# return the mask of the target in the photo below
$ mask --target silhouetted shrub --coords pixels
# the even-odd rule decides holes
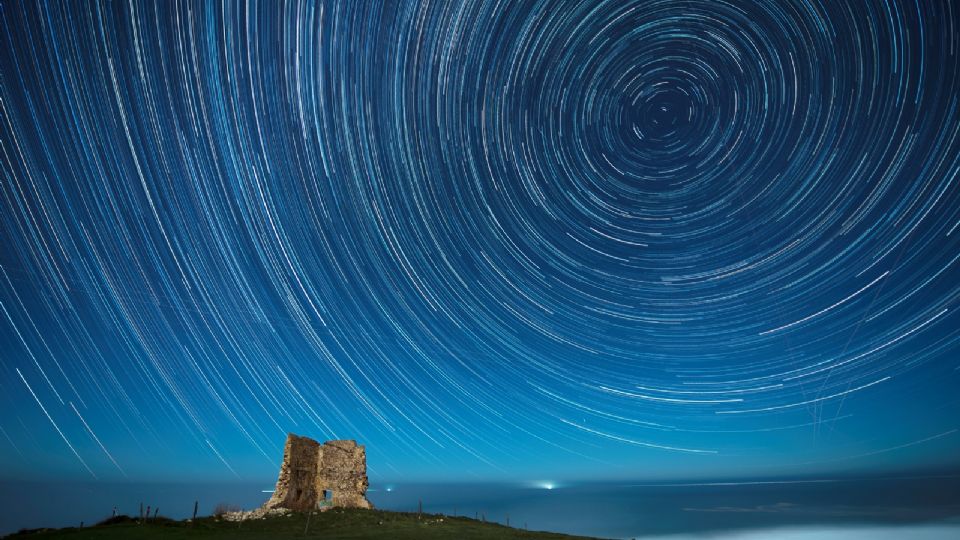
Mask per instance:
[[[100,521],[94,526],[101,526],[121,524],[130,523],[136,522],[138,520],[128,515],[121,514]]]
[[[218,503],[214,509],[213,516],[220,517],[227,513],[232,512],[237,512],[241,511],[240,507],[226,503]]]

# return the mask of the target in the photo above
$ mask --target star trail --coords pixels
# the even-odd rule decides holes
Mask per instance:
[[[203,2],[0,2],[0,474],[10,477],[133,478],[271,478],[287,431],[322,438],[354,438],[367,445],[371,479],[502,478],[544,482],[580,478],[696,478],[958,465],[960,448],[960,8],[950,0],[611,1]]]

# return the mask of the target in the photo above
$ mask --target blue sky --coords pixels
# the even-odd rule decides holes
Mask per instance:
[[[778,3],[657,2],[312,3],[0,3],[0,478],[273,480],[286,434],[356,439],[366,446],[374,481],[749,478],[955,469],[960,449],[957,341],[960,336],[960,143],[958,15],[948,2]]]

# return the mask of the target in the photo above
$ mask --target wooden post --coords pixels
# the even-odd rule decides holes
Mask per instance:
[[[195,500],[195,503],[193,512],[192,523],[195,522],[198,510],[198,500]]]
[[[418,520],[421,519],[422,509],[422,499],[418,499]]]
[[[507,513],[506,518],[506,526],[509,527],[510,525],[509,513],[508,515]]]
[[[141,524],[142,524],[143,520],[143,504],[141,501],[140,504],[139,516]]]

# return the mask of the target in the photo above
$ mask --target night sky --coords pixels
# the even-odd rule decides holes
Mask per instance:
[[[368,2],[0,2],[0,478],[37,479],[273,481],[287,431],[322,439],[353,438],[367,446],[371,481],[508,480],[535,485],[585,479],[676,480],[882,474],[960,467],[960,7],[952,0],[869,0],[514,2],[508,0]]]

